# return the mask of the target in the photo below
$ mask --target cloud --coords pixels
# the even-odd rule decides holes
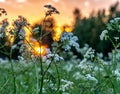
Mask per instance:
[[[4,0],[0,0],[0,2],[4,3],[6,1]]]
[[[28,0],[15,0],[19,3],[23,3],[27,1]]]

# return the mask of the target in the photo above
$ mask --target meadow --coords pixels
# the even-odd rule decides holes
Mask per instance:
[[[108,40],[112,43],[113,47],[112,51],[108,53],[108,57],[104,57],[103,53],[98,53],[91,47],[86,43],[82,48],[78,42],[79,40],[77,36],[75,36],[73,32],[68,32],[64,31],[61,35],[59,41],[53,41],[50,49],[43,45],[42,40],[48,35],[52,32],[44,32],[45,26],[45,22],[47,17],[55,14],[59,14],[59,11],[54,7],[50,5],[43,6],[49,10],[46,13],[41,27],[37,27],[29,30],[29,24],[24,17],[20,16],[14,22],[14,28],[7,29],[8,23],[7,19],[2,20],[2,25],[0,29],[0,40],[1,42],[0,47],[1,53],[4,53],[4,55],[9,57],[9,59],[0,59],[0,94],[120,94],[120,37],[120,28],[119,24],[120,22],[120,18],[114,18],[106,25],[106,29],[102,31],[98,38],[102,41]],[[28,28],[30,33],[39,35],[36,39],[32,37],[30,40],[24,31]],[[117,32],[119,36],[109,36],[109,32]],[[75,54],[72,49],[76,50],[77,52],[81,54],[82,58]],[[6,41],[6,35],[8,40],[10,40],[9,45],[3,42],[3,40]],[[5,9],[1,9],[2,13],[6,13]],[[9,38],[7,35],[5,32],[9,33]],[[13,57],[17,55],[18,59]]]

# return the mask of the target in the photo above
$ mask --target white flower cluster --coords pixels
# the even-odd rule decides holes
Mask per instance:
[[[0,38],[3,38],[5,34],[6,28],[7,27],[9,23],[8,23],[7,19],[5,19],[2,21],[2,25],[0,29]]]
[[[74,83],[73,82],[62,79],[61,78],[61,82],[65,84],[63,84],[61,85],[60,90],[64,92],[65,91],[70,89],[70,87],[71,89]]]
[[[76,80],[85,79],[85,77],[78,71],[79,72],[75,72],[73,76],[75,79]]]
[[[26,36],[25,33],[25,31],[22,27],[19,32],[19,38],[22,39]]]
[[[88,63],[87,59],[84,59],[75,67],[78,68],[83,71],[81,72],[84,73],[91,71],[93,68],[93,64],[89,61]]]
[[[120,81],[120,70],[116,69],[116,70],[112,72],[114,76],[115,75],[116,77],[118,78],[116,79]]]
[[[63,67],[64,70],[68,72],[70,72],[74,66],[73,64],[67,62],[68,64]]]
[[[63,32],[60,38],[60,42],[61,42],[65,44],[61,47],[64,49],[66,50],[64,51],[69,51],[73,45],[74,48],[75,47],[76,50],[80,49],[79,48],[79,44],[77,43],[78,39],[77,37],[72,34],[74,33]]]
[[[49,49],[47,52],[48,52],[47,55],[43,56],[42,60],[43,58],[43,62],[46,62],[48,64],[52,62],[61,62],[59,61],[64,60],[63,57],[59,56],[60,55],[56,53],[52,53]]]
[[[97,84],[98,82],[98,80],[94,77],[90,75],[92,74],[86,74],[86,78],[90,80],[95,81]]]
[[[117,50],[116,58],[118,61],[119,63],[120,61],[120,49]]]
[[[104,40],[105,39],[106,41],[107,37],[106,39],[106,35],[108,32],[108,30],[104,30],[104,32],[103,30],[100,36],[100,40]]]
[[[110,20],[110,23],[117,22],[120,20],[120,17],[117,17],[112,20]]]
[[[94,58],[94,52],[96,51],[91,48],[89,48],[85,54],[84,57],[85,58],[89,59],[90,58]]]
[[[119,62],[120,62],[120,49],[118,49],[117,48],[116,53],[115,59]],[[109,52],[108,54],[108,58],[111,60],[112,60],[114,55],[112,54],[115,53],[113,49],[113,52]]]

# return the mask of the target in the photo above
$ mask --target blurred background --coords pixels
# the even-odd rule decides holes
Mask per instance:
[[[118,1],[120,1],[120,0],[108,0],[110,1],[106,0],[0,0],[0,7],[2,7],[6,9],[8,13],[8,16],[9,20],[15,19],[14,18],[18,15],[22,15],[28,19],[31,23],[41,19],[44,15],[45,11],[43,7],[46,4],[50,4],[57,8],[60,12],[61,13],[60,16],[56,15],[55,14],[55,19],[57,22],[57,24],[61,26],[62,25],[67,24],[72,25],[70,24],[74,21],[73,14],[74,9],[76,8],[80,9],[83,17],[89,17],[92,11],[97,12],[99,10],[105,9],[106,10],[106,14],[109,14],[109,7],[114,4]]]
[[[44,7],[43,6],[47,4],[50,4],[58,9],[60,13],[60,15],[54,15],[46,20],[46,26],[45,31],[49,32],[49,31],[53,30],[54,32],[54,34],[47,36],[50,38],[45,38],[43,43],[50,45],[49,43],[52,43],[53,40],[59,41],[60,34],[64,31],[71,32],[73,32],[77,37],[78,35],[80,47],[84,47],[85,44],[87,44],[98,52],[100,53],[101,51],[106,57],[108,54],[108,52],[111,52],[113,47],[111,43],[108,41],[100,41],[99,36],[101,33],[106,27],[106,23],[108,23],[112,18],[116,17],[120,17],[120,7],[119,2],[120,0],[0,0],[0,7],[5,9],[6,10],[8,15],[7,16],[3,16],[0,18],[0,22],[1,20],[7,17],[10,22],[12,23],[13,20],[17,18],[18,15],[21,15],[25,17],[29,21],[32,26],[32,28],[37,26],[41,26],[41,23],[44,17],[46,11]],[[120,34],[114,32],[110,32],[110,36],[120,37]],[[74,48],[73,51],[74,53],[79,55],[75,50]],[[37,38],[37,34],[33,36],[36,38]],[[52,40],[51,38],[52,35]]]

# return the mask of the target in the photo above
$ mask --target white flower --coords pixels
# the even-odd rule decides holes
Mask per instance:
[[[20,61],[25,59],[21,56],[18,56],[18,58]]]
[[[88,58],[93,58],[94,56],[94,50],[91,48],[89,48],[85,54],[84,57],[85,58],[90,59]]]
[[[90,80],[95,81],[97,84],[98,82],[98,80],[94,77],[90,75],[92,74],[86,74],[86,78]]]
[[[119,37],[114,37],[115,40],[119,40]]]
[[[114,18],[115,21],[119,21],[120,19],[120,17],[118,17]]]
[[[69,90],[71,87],[72,89],[72,87],[74,83],[73,82],[62,79],[61,78],[61,82],[65,83],[63,85],[62,84],[60,89],[63,91]]]
[[[3,33],[1,33],[0,36],[0,38],[3,37]]]
[[[100,36],[100,40],[103,40],[105,38],[106,40],[106,37],[105,37],[108,32],[109,31],[106,30],[102,31],[102,32]]]
[[[59,62],[60,60],[64,60],[63,57],[62,57],[57,54],[53,53],[48,50],[49,52],[48,51],[47,55],[43,56],[42,60],[44,60],[42,61],[47,63],[48,64],[52,62],[50,61]]]
[[[79,44],[77,43],[78,39],[77,37],[72,34],[74,33],[63,32],[60,38],[60,42],[64,43],[65,44],[61,47],[64,49],[66,50],[64,51],[68,51],[72,48],[70,47],[75,47],[76,50],[79,51]]]
[[[117,75],[117,80],[120,80],[120,70],[116,69],[117,70],[113,71],[113,73],[116,77]]]
[[[97,55],[99,58],[103,58],[103,53],[97,53]]]
[[[22,35],[20,36],[25,37],[25,31],[22,27],[22,29],[20,29],[19,35]]]
[[[39,32],[39,27],[37,27],[33,29],[33,32]]]
[[[14,49],[18,46],[16,44],[12,46],[12,49]]]
[[[20,45],[24,43],[23,41],[20,41],[16,44]]]
[[[77,80],[81,79],[85,79],[85,77],[84,76],[79,73],[81,72],[75,72],[73,75],[73,77]]]
[[[69,63],[62,68],[68,72],[70,72],[72,70],[73,66],[74,65]]]

